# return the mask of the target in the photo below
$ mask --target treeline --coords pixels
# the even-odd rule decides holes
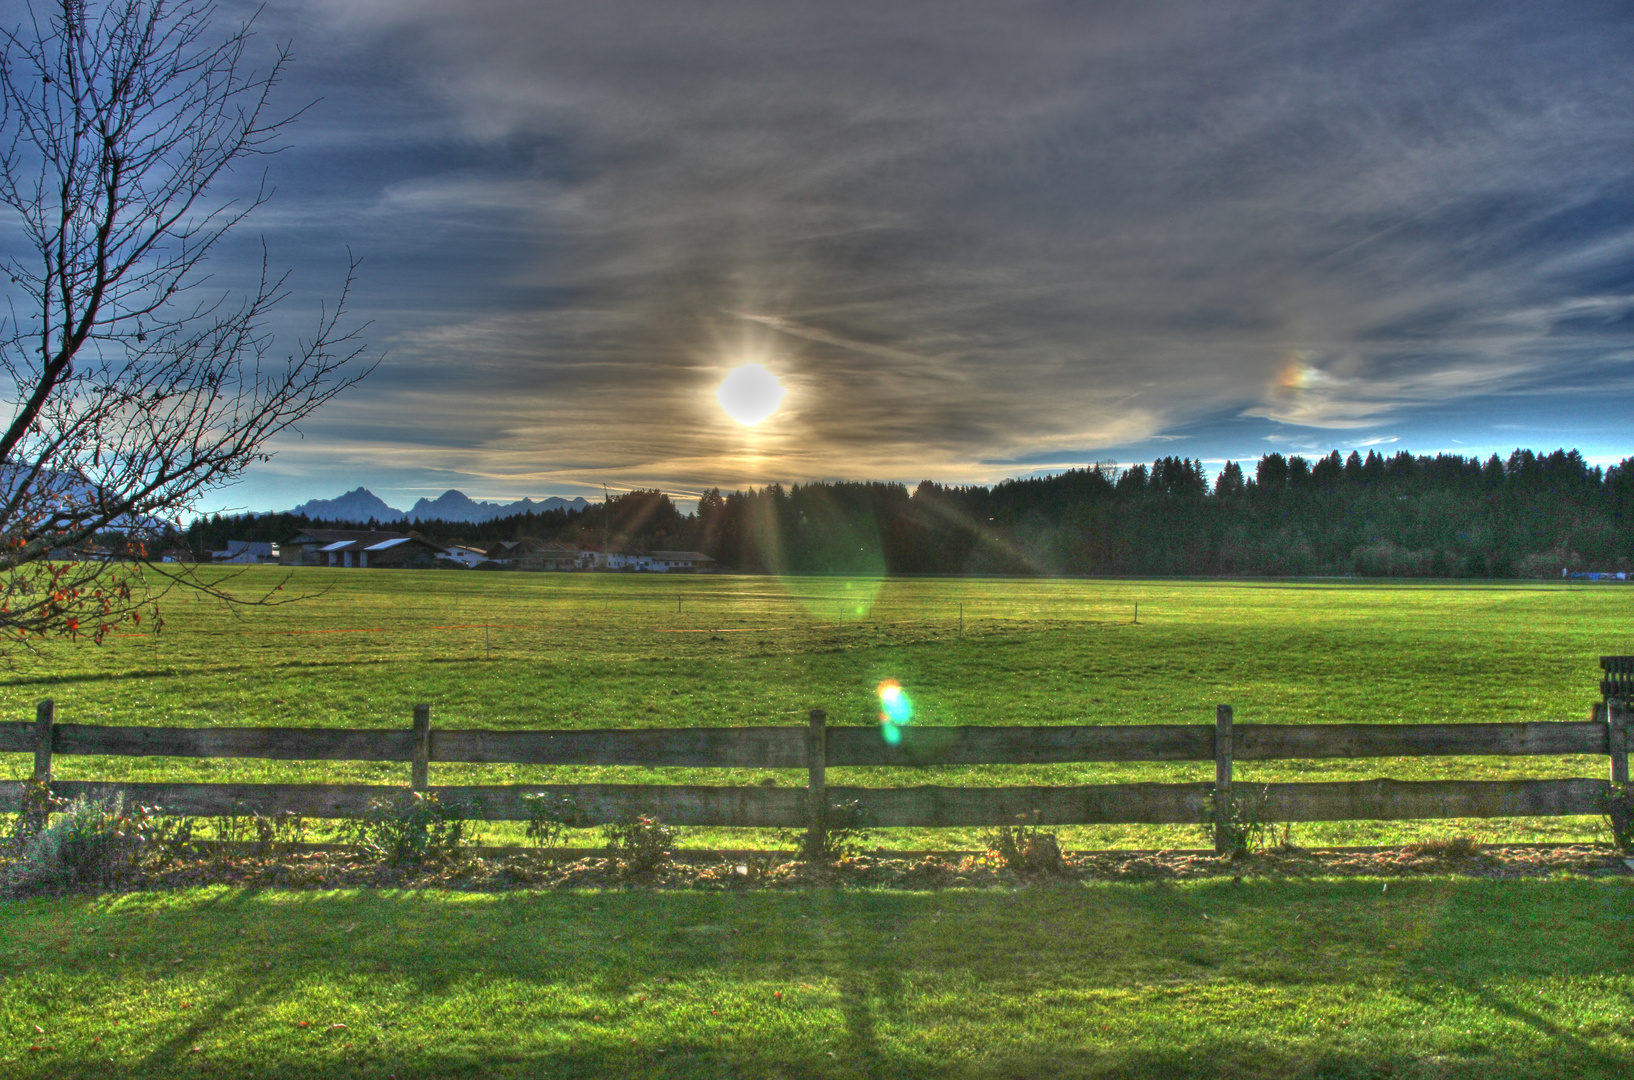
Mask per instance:
[[[185,542],[195,553],[225,549],[228,540],[283,543],[305,529],[389,530],[412,533],[437,543],[460,543],[482,548],[501,541],[531,539],[583,547],[599,547],[604,536],[624,545],[676,549],[678,545],[696,543],[691,517],[681,514],[666,494],[656,491],[634,491],[612,499],[611,511],[599,504],[582,511],[560,509],[514,515],[480,523],[452,522],[439,519],[368,521],[330,520],[289,513],[217,515],[195,519],[186,531]]]
[[[1268,453],[1249,472],[1231,462],[1211,481],[1199,461],[1169,457],[1127,469],[1089,468],[986,486],[819,483],[703,495],[696,514],[682,515],[663,492],[637,490],[583,511],[509,517],[480,524],[421,522],[416,528],[431,539],[474,542],[531,538],[580,547],[616,546],[704,551],[727,569],[768,572],[931,574],[1330,575],[1441,577],[1559,577],[1562,569],[1634,570],[1634,457],[1606,471],[1587,465],[1578,451],[1516,451],[1506,459],[1335,453],[1317,459]],[[254,523],[275,532],[287,514],[220,520],[222,529]],[[301,520],[275,540],[317,524]],[[239,528],[230,538],[258,539]]]
[[[907,573],[1215,575],[1340,575],[1442,577],[1558,577],[1562,569],[1631,570],[1634,561],[1634,458],[1605,471],[1587,465],[1578,451],[1515,451],[1508,459],[1335,453],[1315,460],[1269,453],[1248,473],[1230,462],[1211,483],[1200,462],[1172,457],[1122,470],[1090,468],[984,487],[870,484],[814,484],[785,491],[775,486],[700,504],[699,531],[721,562],[746,569]]]

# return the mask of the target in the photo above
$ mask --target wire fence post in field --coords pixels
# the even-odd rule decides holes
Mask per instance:
[[[484,633],[485,659],[491,660],[490,630],[489,625],[485,623],[483,627]]]
[[[958,610],[958,631],[961,637],[964,633],[964,617],[963,604],[960,602]]]
[[[826,784],[826,759],[827,755],[826,712],[820,708],[810,711],[807,744],[808,782],[808,824],[807,847],[808,855],[814,858],[825,849],[825,825],[827,805]]]
[[[411,789],[417,792],[424,792],[428,786],[429,775],[430,727],[430,704],[417,704],[413,711],[413,736],[411,776]]]

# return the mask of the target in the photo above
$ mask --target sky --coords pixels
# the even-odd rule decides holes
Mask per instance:
[[[1634,454],[1634,66],[1634,8],[1624,2],[1055,3],[648,0],[272,0],[259,17],[259,46],[294,45],[279,103],[308,109],[279,153],[230,178],[224,194],[267,175],[277,193],[215,258],[219,282],[239,280],[265,244],[295,285],[280,328],[293,338],[340,282],[349,250],[363,261],[352,308],[381,364],[365,381],[274,444],[276,456],[200,508],[274,510],[364,485],[396,507],[453,488],[490,500],[660,487],[685,500],[701,490],[838,478],[983,483],[1109,460],[1129,464],[1172,454],[1210,463],[1350,448],[1474,454],[1575,446],[1601,464]],[[752,428],[729,418],[714,396],[727,372],[759,363],[786,389],[778,411]],[[223,24],[251,9],[225,3]]]

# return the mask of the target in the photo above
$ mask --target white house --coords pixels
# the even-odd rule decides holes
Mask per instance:
[[[488,555],[483,550],[462,545],[449,545],[438,551],[438,558],[455,562],[466,568],[471,568],[483,562],[488,561]]]
[[[710,556],[699,552],[681,551],[631,551],[610,553],[594,552],[583,552],[584,567],[591,569],[603,569],[615,571],[650,572],[675,572],[696,571],[714,561]]]
[[[579,565],[580,569],[605,570],[623,570],[632,569],[631,561],[639,557],[625,552],[605,552],[590,550],[579,552]]]

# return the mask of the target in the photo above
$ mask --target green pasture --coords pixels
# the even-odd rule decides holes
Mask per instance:
[[[1627,880],[1245,880],[1178,885],[1078,884],[1013,891],[724,893],[626,891],[561,893],[264,892],[220,889],[0,903],[0,1077],[344,1077],[413,1080],[448,1077],[827,1077],[1458,1078],[1620,1078],[1634,1074],[1634,975],[1630,974],[1634,893]]]
[[[1579,720],[1598,697],[1598,655],[1634,651],[1634,592],[1622,586],[1504,583],[868,579],[325,570],[294,570],[277,599],[307,594],[303,602],[233,611],[206,597],[179,591],[162,601],[163,633],[136,628],[103,644],[51,642],[0,675],[0,716],[29,719],[38,698],[55,697],[62,722],[218,725],[408,726],[415,702],[430,702],[436,726],[506,728],[802,724],[809,708],[824,707],[836,724],[875,723],[879,682],[896,678],[914,701],[917,724],[1210,723],[1215,703],[1232,703],[1238,722]],[[407,765],[59,758],[57,776],[67,779],[406,782]],[[1604,760],[1471,758],[1240,764],[1240,780],[1605,775]],[[1209,779],[1210,764],[830,770],[831,784],[1060,783]],[[1598,821],[1565,819],[1488,822],[1335,824],[1295,830],[1301,843],[1385,843],[1456,832],[1485,839],[1599,839]],[[765,775],[745,771],[432,766],[432,783],[617,782],[756,783]],[[1076,846],[1195,846],[1195,831],[1167,828],[1083,828],[1063,837]],[[907,831],[884,839],[890,846],[971,847],[974,833]],[[247,568],[230,587],[255,596],[285,579],[277,568]],[[690,843],[745,845],[768,838],[698,830]],[[0,774],[17,778],[31,767],[25,755],[0,755]],[[786,773],[776,782],[800,785],[804,774]]]

